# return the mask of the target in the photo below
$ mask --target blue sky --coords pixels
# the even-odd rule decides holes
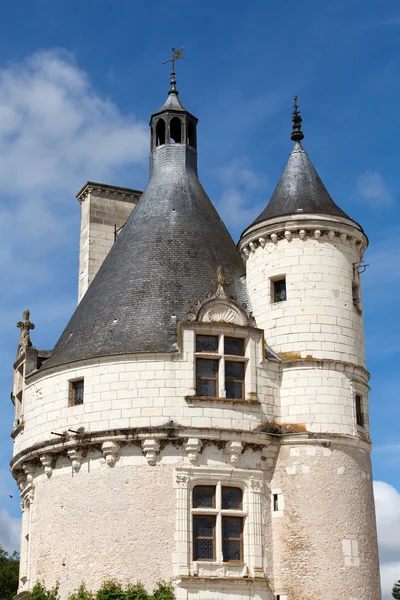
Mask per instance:
[[[143,189],[148,177],[148,116],[161,107],[168,89],[168,69],[161,61],[169,57],[171,45],[184,46],[185,59],[177,63],[178,85],[184,105],[199,118],[199,164],[201,181],[223,217],[235,240],[268,201],[290,152],[292,95],[298,94],[304,122],[304,145],[334,200],[366,229],[370,242],[363,284],[368,367],[372,374],[370,399],[377,503],[385,588],[400,575],[400,454],[398,389],[400,270],[398,151],[400,78],[400,8],[398,1],[340,0],[330,3],[314,0],[278,2],[223,0],[177,0],[173,2],[122,0],[22,0],[17,3],[0,3],[0,274],[2,284],[0,334],[2,409],[0,428],[0,542],[10,547],[16,544],[19,510],[16,487],[7,472],[12,446],[9,436],[14,412],[9,400],[12,366],[19,336],[15,324],[27,306],[36,325],[32,338],[38,348],[52,348],[76,304],[79,219],[79,206],[74,196],[87,179]]]

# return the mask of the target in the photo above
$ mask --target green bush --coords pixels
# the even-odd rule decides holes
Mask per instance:
[[[125,594],[125,600],[146,600],[150,599],[143,585],[139,581],[137,584],[133,585],[129,584],[126,589]]]
[[[95,595],[85,587],[87,586],[82,582],[77,591],[70,595],[68,600],[175,600],[172,584],[164,582],[159,582],[151,595],[147,593],[143,585],[139,582],[134,585],[129,583],[125,588],[119,583],[112,580],[106,580]],[[59,583],[48,591],[42,582],[37,582],[33,588],[30,598],[30,600],[59,600]]]
[[[172,585],[170,583],[162,582],[158,582],[157,586],[153,592],[153,595],[149,598],[156,600],[174,600],[175,597]]]
[[[33,588],[31,593],[30,600],[59,600],[59,584],[58,581],[53,588],[47,589],[46,588],[43,583],[37,581]]]
[[[90,591],[88,591],[86,587],[84,582],[82,582],[77,591],[70,595],[68,600],[95,600],[95,598],[94,594]]]
[[[122,587],[122,585],[112,580],[106,580],[102,585],[96,595],[96,600],[126,600],[126,593]]]

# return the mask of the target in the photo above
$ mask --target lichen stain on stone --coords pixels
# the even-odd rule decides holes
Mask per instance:
[[[318,569],[315,567],[317,551],[310,539],[309,534],[305,531],[307,524],[303,523],[301,518],[294,509],[287,510],[287,519],[284,532],[282,536],[282,541],[285,549],[283,553],[282,570],[290,578],[287,586],[288,600],[310,600],[309,595],[310,583],[315,584],[318,579]],[[321,594],[313,592],[313,600],[321,600]]]
[[[298,352],[282,352],[276,354],[283,360],[301,359],[301,354]]]

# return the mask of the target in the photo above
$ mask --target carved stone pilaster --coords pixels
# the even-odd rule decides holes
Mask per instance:
[[[42,465],[48,478],[50,478],[53,472],[53,470],[55,463],[55,457],[51,453],[47,453],[45,454],[44,454],[39,457]]]
[[[157,455],[160,450],[160,445],[158,441],[154,439],[145,439],[142,443],[143,452],[149,465],[153,466],[156,465],[157,459]]]
[[[239,465],[241,453],[242,453],[243,446],[241,442],[235,441],[230,441],[226,446],[226,450],[228,453],[230,462],[232,466],[236,467]]]
[[[70,459],[72,464],[72,468],[75,473],[79,472],[80,468],[81,468],[81,464],[83,457],[83,453],[82,449],[78,448],[70,448],[68,451],[68,456]]]
[[[196,464],[198,460],[199,454],[201,450],[202,446],[201,440],[197,438],[189,438],[185,445],[185,450],[188,456],[189,462],[192,464]]]
[[[114,467],[119,456],[120,450],[120,446],[118,443],[111,441],[105,441],[102,445],[102,452],[105,459],[106,463],[109,467]]]

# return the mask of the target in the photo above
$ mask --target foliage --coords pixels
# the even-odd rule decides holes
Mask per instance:
[[[47,589],[42,582],[36,582],[33,588],[31,593],[30,600],[59,600],[59,584],[58,581],[53,588]]]
[[[139,582],[137,584],[133,585],[128,585],[125,592],[125,600],[148,600],[149,597],[143,585]]]
[[[84,582],[82,582],[77,591],[71,595],[69,596],[69,600],[94,600],[95,598],[94,594],[91,591],[87,590],[86,586]]]
[[[392,595],[395,600],[400,600],[400,580],[399,579],[396,583],[395,581],[394,587],[393,585]]]
[[[163,582],[158,582],[157,586],[149,600],[174,600],[175,596],[174,595],[173,588],[171,584]]]
[[[112,580],[108,580],[103,583],[96,596],[97,600],[125,600],[126,596],[126,592],[123,589],[120,583],[118,583]]]
[[[139,582],[134,585],[130,584],[124,588],[120,583],[112,580],[107,580],[102,585],[96,594],[94,594],[86,588],[83,581],[76,592],[70,595],[68,600],[175,600],[173,588],[170,583],[163,582],[159,582],[151,595],[149,595],[143,585]],[[34,587],[29,600],[59,600],[59,596],[58,592],[59,588],[58,583],[54,588],[47,590],[42,582],[37,582]],[[4,600],[1,596],[0,600]]]
[[[0,544],[0,600],[10,600],[17,593],[19,574],[19,555],[15,552],[11,555],[6,552]]]

